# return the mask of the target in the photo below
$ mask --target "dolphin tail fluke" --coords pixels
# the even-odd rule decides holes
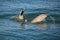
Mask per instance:
[[[24,20],[24,16],[23,15],[24,11],[23,8],[20,12],[19,16],[18,17],[19,20]]]

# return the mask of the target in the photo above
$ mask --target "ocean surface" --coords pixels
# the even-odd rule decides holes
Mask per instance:
[[[60,40],[60,0],[0,0],[0,40]],[[29,20],[29,21],[33,19],[37,16],[44,13],[49,15],[48,16],[44,21],[43,21],[35,24],[29,23],[24,24],[24,28],[22,28],[19,22],[14,18],[12,17],[18,17],[19,14],[21,9],[23,8],[24,10],[24,17]]]

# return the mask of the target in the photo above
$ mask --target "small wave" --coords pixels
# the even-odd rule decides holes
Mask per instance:
[[[9,17],[14,16],[18,14],[2,14],[4,15],[0,15],[0,18],[9,18],[7,17],[11,16]]]

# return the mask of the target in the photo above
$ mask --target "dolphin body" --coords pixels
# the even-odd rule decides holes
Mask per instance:
[[[36,17],[30,21],[29,21],[26,19],[25,18],[23,14],[24,12],[23,8],[20,12],[21,13],[17,16],[19,17],[13,16],[12,19],[16,18],[17,20],[20,24],[22,26],[26,23],[34,23],[32,24],[37,23],[43,21],[44,21],[44,19],[49,15],[47,14],[41,14]]]
[[[18,18],[19,21],[25,23],[23,22],[35,23],[43,21],[48,15],[49,14],[43,14],[39,15],[29,22],[26,18],[25,20],[23,13],[25,12],[22,10],[21,10],[19,15]]]

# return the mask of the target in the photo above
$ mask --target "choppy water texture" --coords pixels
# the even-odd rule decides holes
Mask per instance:
[[[60,40],[60,0],[0,0],[0,40]],[[24,13],[24,17],[30,21],[31,20],[37,16],[43,13],[49,14],[49,16],[43,21],[39,23],[34,24],[28,23],[25,24],[24,28],[22,28],[19,22],[16,22],[18,21],[14,18],[12,17],[17,17],[18,16],[21,9],[22,8],[24,8],[25,12]]]

